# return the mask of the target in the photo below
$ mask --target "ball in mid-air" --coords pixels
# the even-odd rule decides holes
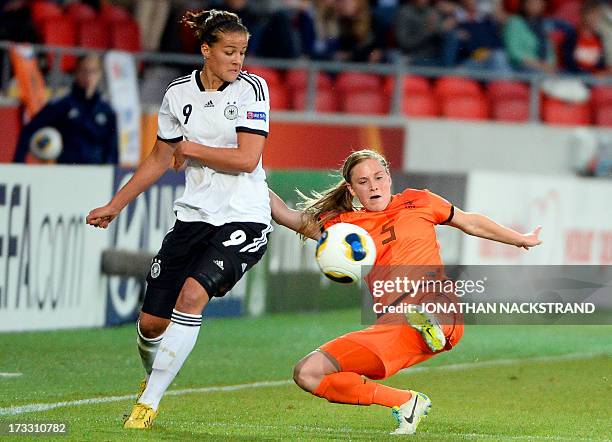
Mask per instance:
[[[43,160],[54,160],[58,158],[62,151],[63,147],[62,136],[58,130],[52,127],[44,127],[37,130],[32,136],[30,142],[30,152],[37,158]]]
[[[363,276],[362,266],[372,266],[376,259],[376,249],[373,239],[365,229],[349,223],[337,223],[325,230],[318,242],[316,249],[316,259],[320,269],[332,281],[344,284],[350,284],[356,282]]]

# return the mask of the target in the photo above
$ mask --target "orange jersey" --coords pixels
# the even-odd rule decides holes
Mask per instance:
[[[397,276],[405,276],[406,266],[410,266],[410,275],[417,280],[425,269],[428,279],[446,279],[434,225],[448,223],[454,215],[454,207],[443,198],[427,190],[409,189],[393,196],[389,205],[384,211],[376,212],[364,210],[342,213],[325,224],[326,228],[338,222],[344,222],[357,225],[368,231],[375,243],[377,251],[375,267],[366,278],[371,294],[376,293],[371,289],[375,280],[392,280]],[[321,347],[341,363],[346,365],[343,348],[353,349],[352,342],[364,346],[379,357],[384,366],[384,373],[366,373],[374,379],[386,378],[399,370],[423,361],[434,355],[417,331],[406,324],[405,315],[390,314],[380,316],[375,324],[365,329],[347,334]],[[438,317],[447,339],[445,350],[450,350],[459,340],[463,333],[462,317]],[[386,294],[378,299],[383,305],[396,305],[396,300],[405,303],[419,303],[426,299],[430,301],[438,298],[427,298],[428,294],[418,293],[416,298],[404,296],[401,291]],[[430,273],[435,268],[435,276]],[[424,267],[415,269],[415,265]]]
[[[427,190],[418,190],[409,188],[400,194],[393,195],[391,202],[384,211],[375,212],[364,209],[352,212],[343,213],[326,223],[325,228],[339,222],[344,222],[357,225],[368,231],[375,243],[377,252],[376,266],[405,266],[430,265],[435,266],[442,265],[437,238],[434,226],[438,224],[442,224],[450,221],[454,212],[453,206],[443,198]]]

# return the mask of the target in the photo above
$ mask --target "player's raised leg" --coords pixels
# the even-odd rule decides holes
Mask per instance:
[[[182,366],[195,345],[201,325],[202,317],[201,313],[208,302],[209,297],[203,286],[193,278],[187,278],[180,293],[168,327],[164,333],[152,367],[153,369],[147,383],[145,390],[130,414],[124,425],[125,428],[149,428],[156,416],[160,400]]]
[[[339,338],[326,344],[316,351],[311,353],[301,360],[294,368],[294,380],[300,387],[316,396],[326,399],[330,402],[365,406],[375,404],[392,408],[394,417],[401,416],[403,420],[405,412],[411,403],[417,401],[416,396],[424,394],[408,390],[403,390],[390,387],[374,382],[364,376],[380,379],[385,377],[385,367],[382,361],[374,352],[363,346],[343,338]],[[421,405],[426,403],[421,399],[419,406],[414,408],[414,413],[405,416],[406,422],[398,426],[396,432],[402,430],[401,434],[413,434],[420,420],[427,412],[431,403]],[[408,419],[411,423],[410,428],[406,431]]]

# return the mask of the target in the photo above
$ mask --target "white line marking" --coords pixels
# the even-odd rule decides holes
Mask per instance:
[[[32,412],[36,412],[45,411],[57,408],[93,404],[107,403],[134,399],[136,395],[131,393],[131,395],[100,397],[52,403],[37,403],[5,408],[0,408],[0,415],[14,415]],[[167,391],[165,395],[172,396],[196,393],[206,393],[230,391],[236,391],[246,389],[267,387],[282,386],[292,384],[293,380],[281,380],[277,381],[266,381],[226,386],[213,386],[209,387],[174,390]]]
[[[446,440],[453,436],[461,439],[465,438],[499,440],[543,440],[564,441],[605,442],[610,439],[599,439],[575,437],[524,435],[518,436],[499,434],[473,433],[460,433],[454,432],[440,433],[421,431],[418,436],[425,437],[430,436]],[[388,435],[389,431],[384,430],[366,429],[336,428],[302,425],[296,425],[280,426],[265,424],[231,423],[231,427],[271,430],[279,432],[288,428],[297,431],[309,431],[323,433],[333,433],[337,435],[348,436],[356,434],[365,435],[377,435],[381,436]],[[205,426],[222,427],[226,428],[228,424],[220,422],[207,422]]]
[[[548,362],[587,359],[602,356],[610,356],[610,353],[576,353],[556,356],[494,360],[479,362],[474,362],[428,367],[418,367],[402,370],[402,374],[442,370],[449,370],[456,371],[475,368],[504,365],[530,363],[535,362]],[[46,411],[58,408],[85,405],[91,405],[135,399],[135,394],[128,395],[101,397],[52,403],[36,403],[10,407],[0,408],[0,415],[17,415],[25,413]],[[166,396],[174,396],[197,393],[207,393],[242,390],[246,389],[271,387],[288,385],[292,384],[293,380],[278,380],[276,381],[265,381],[225,386],[215,386],[166,391]]]
[[[0,372],[0,377],[17,377],[22,376],[23,373],[17,372],[12,372],[14,373],[8,372]]]
[[[582,353],[575,353],[551,356],[536,356],[524,358],[510,359],[502,359],[461,363],[444,365],[429,367],[411,367],[401,370],[400,373],[405,374],[442,370],[447,371],[455,371],[473,368],[482,368],[498,366],[503,366],[519,364],[523,362],[527,363],[531,363],[555,361],[568,361],[586,359],[602,356],[607,356],[612,357],[612,353],[592,352],[584,352]]]

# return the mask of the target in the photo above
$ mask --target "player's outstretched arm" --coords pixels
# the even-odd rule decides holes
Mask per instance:
[[[286,204],[276,193],[271,190],[269,190],[272,217],[275,222],[305,236],[314,240],[318,240],[322,234],[318,230],[312,229],[308,232],[304,230],[305,222],[308,215],[302,211],[289,208]]]
[[[250,173],[257,167],[263,151],[265,141],[265,137],[261,135],[244,132],[237,132],[237,148],[229,148],[210,147],[191,141],[183,141],[179,143],[179,148],[183,156],[201,161],[205,165],[210,168],[221,172],[238,173],[245,172]]]
[[[121,210],[159,179],[171,165],[174,151],[173,146],[165,142],[158,140],[149,156],[142,162],[130,180],[121,188],[107,205],[92,210],[86,218],[86,223],[96,227],[107,228],[111,221],[118,215]]]
[[[523,234],[512,229],[501,225],[481,214],[464,212],[455,207],[453,219],[448,224],[459,229],[468,234],[479,237],[528,249],[542,243],[539,236],[541,225],[531,232]]]

